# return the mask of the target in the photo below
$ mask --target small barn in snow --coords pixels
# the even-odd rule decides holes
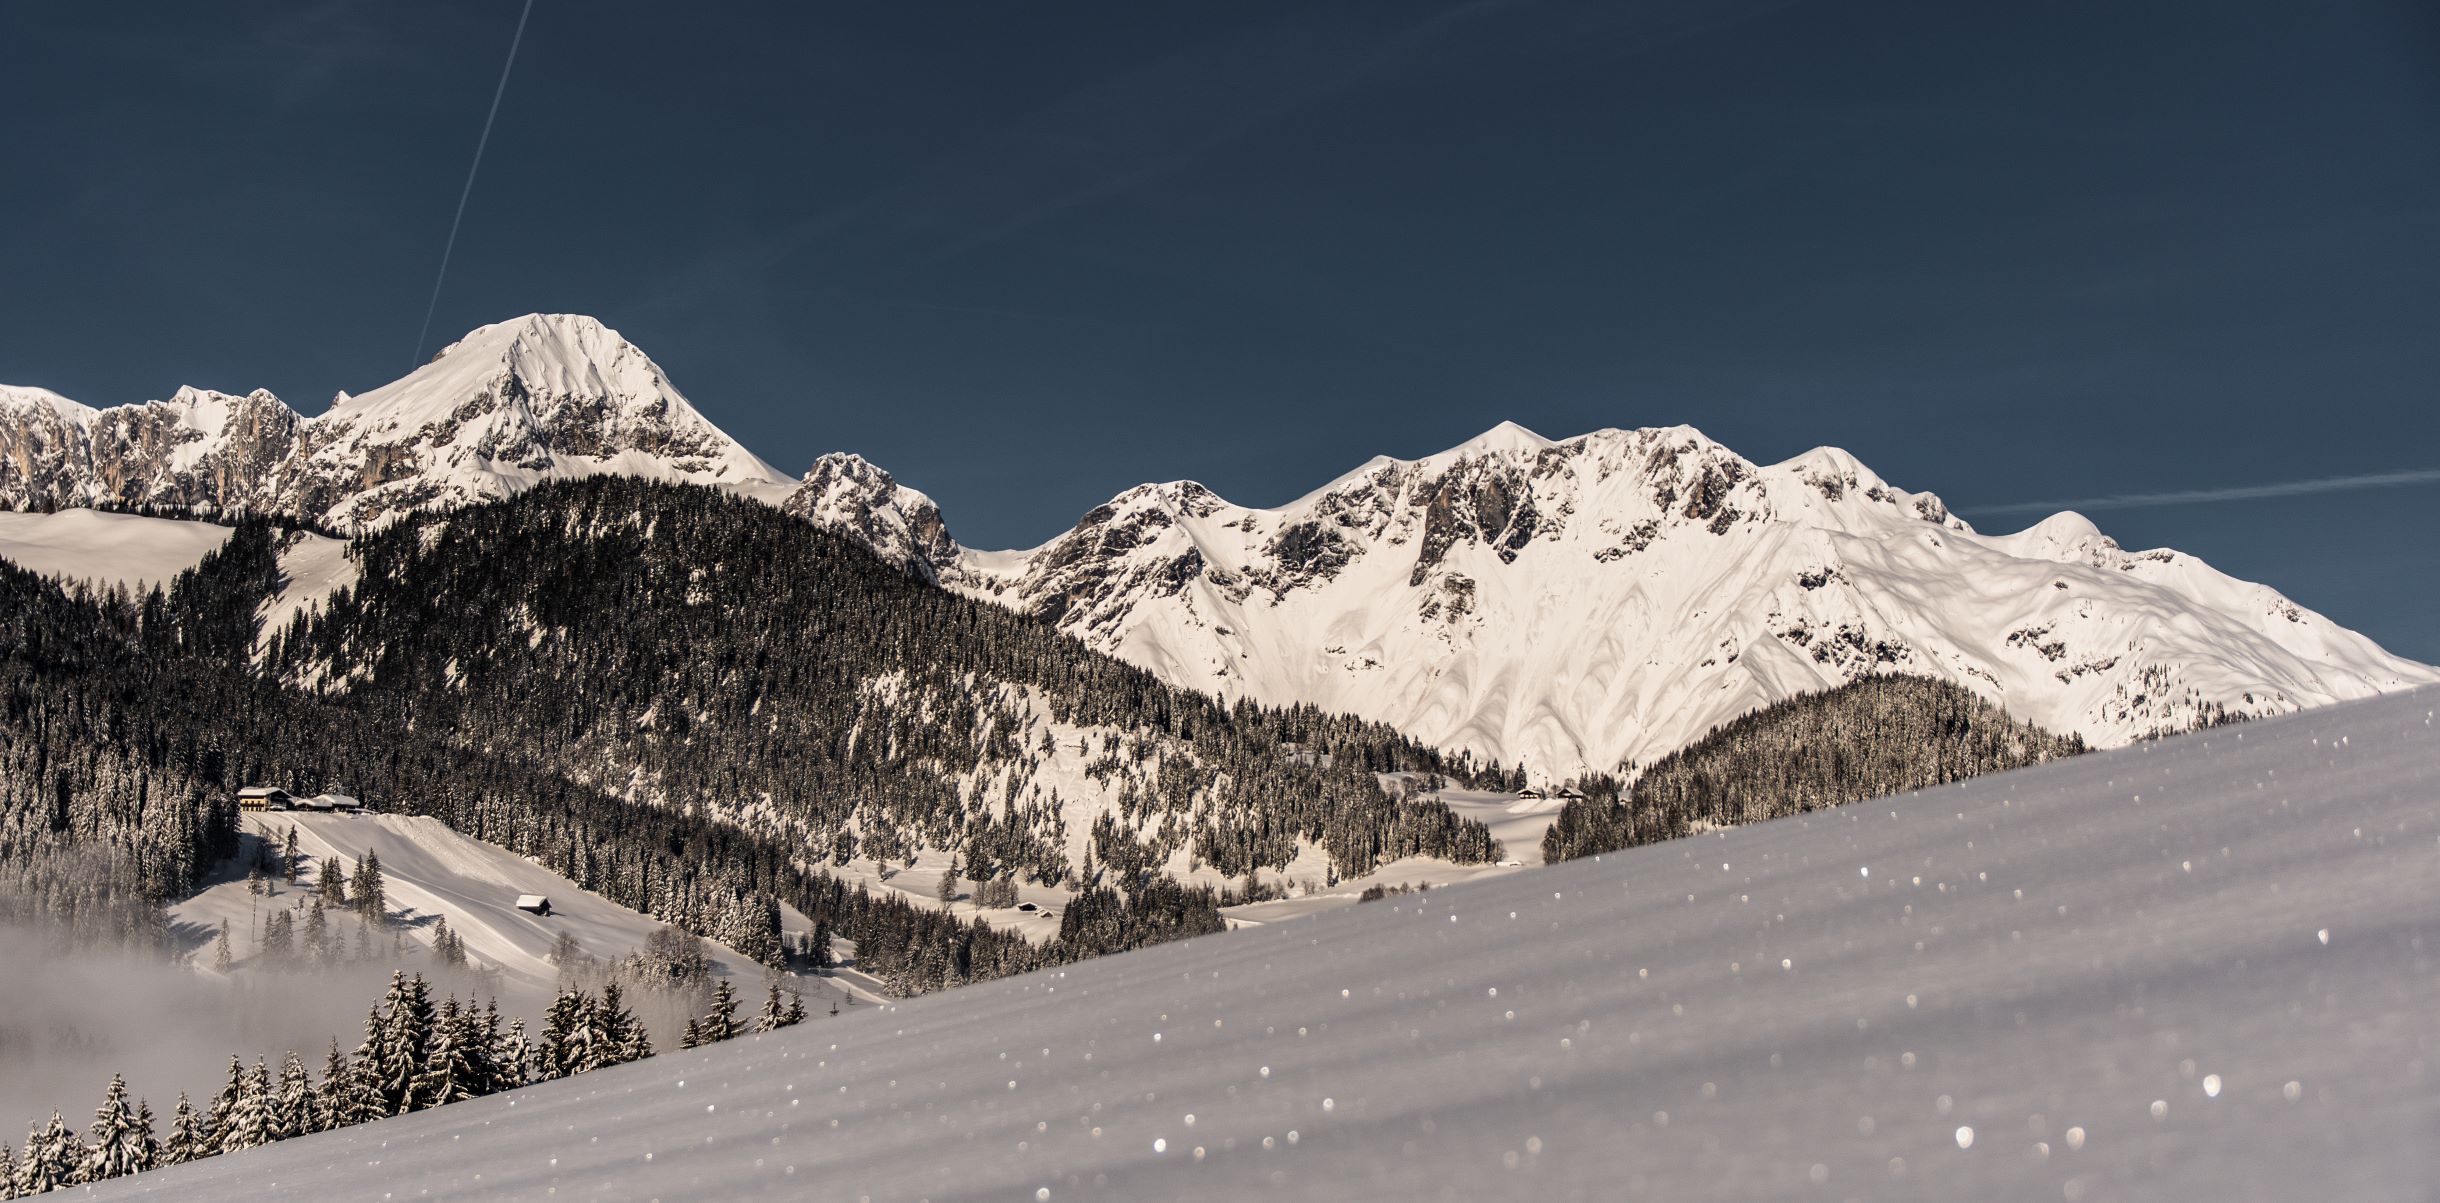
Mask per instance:
[[[552,904],[546,896],[535,894],[523,894],[518,897],[515,904],[519,910],[546,917],[552,915]]]

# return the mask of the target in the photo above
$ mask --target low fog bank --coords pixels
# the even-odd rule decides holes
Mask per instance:
[[[365,962],[279,972],[243,972],[222,976],[139,951],[77,950],[53,929],[0,923],[0,964],[18,968],[0,976],[0,1139],[19,1140],[19,1124],[46,1119],[55,1107],[77,1128],[89,1120],[113,1073],[125,1074],[131,1094],[149,1099],[163,1123],[180,1090],[200,1101],[224,1081],[228,1057],[265,1058],[274,1066],[293,1049],[317,1072],[332,1039],[351,1052],[362,1039],[365,1014],[387,988],[391,965]],[[436,995],[496,997],[504,1013],[533,1021],[551,1002],[543,989],[466,973],[437,972],[427,956],[409,955],[398,966],[433,980]]]

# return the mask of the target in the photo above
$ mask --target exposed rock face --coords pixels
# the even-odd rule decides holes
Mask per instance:
[[[960,551],[930,497],[898,483],[890,474],[856,455],[834,453],[819,458],[796,486],[779,503],[781,509],[864,542],[883,557],[928,580],[939,581],[944,572],[955,572]]]

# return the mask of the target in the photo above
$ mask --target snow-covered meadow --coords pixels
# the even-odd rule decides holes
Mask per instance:
[[[922,998],[408,1117],[298,1140],[94,1188],[95,1197],[1054,1199],[1427,1198],[2425,1199],[2440,1176],[2440,1006],[2440,695],[2427,689],[2153,743],[1939,789],[1449,888]]]

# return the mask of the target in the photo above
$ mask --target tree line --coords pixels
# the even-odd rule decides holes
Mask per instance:
[[[1917,675],[1875,675],[1829,690],[1791,697],[1714,728],[1701,739],[1656,761],[1623,790],[1615,776],[1584,777],[1543,839],[1545,860],[1555,862],[1927,787],[2078,754],[2086,749],[2080,735],[2057,736],[2011,716],[1961,685]]]
[[[447,997],[436,1004],[424,976],[398,971],[366,1016],[363,1039],[351,1054],[332,1041],[318,1077],[293,1050],[274,1068],[259,1056],[250,1067],[233,1055],[224,1085],[199,1108],[182,1091],[163,1132],[147,1100],[131,1101],[123,1075],[113,1075],[93,1123],[81,1135],[54,1110],[47,1124],[34,1123],[21,1150],[0,1140],[0,1201],[88,1184],[449,1104],[650,1057],[654,1050],[641,1022],[628,1008],[615,979],[597,992],[563,987],[547,1012],[539,1034],[529,1039],[524,1019],[503,1020],[495,1004]],[[746,1034],[775,1031],[804,1021],[804,1002],[772,975],[759,1014],[742,1018],[730,980],[719,979],[706,1014],[688,1021],[683,1047],[693,1048]]]

